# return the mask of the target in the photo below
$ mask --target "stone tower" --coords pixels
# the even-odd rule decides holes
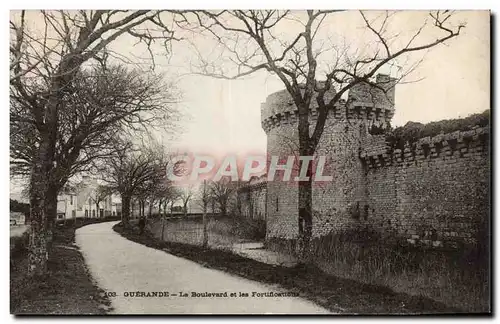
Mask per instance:
[[[341,99],[328,114],[323,134],[316,151],[317,156],[327,156],[327,163],[323,174],[334,176],[332,182],[313,183],[312,201],[313,211],[313,237],[329,233],[332,229],[350,226],[357,213],[362,215],[364,203],[367,199],[366,188],[366,174],[362,160],[359,156],[361,148],[368,142],[372,145],[378,142],[383,145],[383,137],[370,135],[369,130],[373,126],[384,127],[394,115],[395,80],[386,75],[378,74],[375,81],[376,87],[362,82],[349,90],[347,101]],[[285,89],[268,96],[265,103],[261,104],[261,119],[262,127],[267,135],[267,155],[272,156],[289,156],[298,152],[298,110],[291,97]],[[296,239],[298,235],[298,188],[296,182],[269,181],[267,185],[267,239]],[[310,113],[311,133],[316,123],[317,113],[316,102],[313,98]],[[334,89],[324,95],[326,102],[336,94]]]

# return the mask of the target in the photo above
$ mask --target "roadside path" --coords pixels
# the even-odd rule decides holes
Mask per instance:
[[[25,225],[18,225],[16,226],[10,226],[10,237],[20,236],[29,229],[29,226]]]
[[[221,271],[209,269],[191,261],[130,241],[122,237],[111,228],[118,222],[109,222],[84,226],[76,231],[76,243],[80,248],[92,276],[97,282],[98,286],[108,292],[115,292],[117,296],[111,298],[113,313],[118,314],[292,314],[306,314],[329,313],[326,309],[298,297],[251,297],[253,293],[286,292],[282,289],[231,275]],[[200,293],[209,292],[248,293],[250,297],[210,297],[191,297],[192,292]],[[168,292],[170,297],[125,297],[126,293],[133,292]],[[179,297],[180,292],[186,293],[189,297]]]

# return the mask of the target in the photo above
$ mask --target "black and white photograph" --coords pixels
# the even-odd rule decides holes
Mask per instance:
[[[492,315],[492,151],[491,40],[493,13],[488,10],[474,10],[234,9],[165,9],[141,10],[111,9],[9,10],[9,130],[10,222],[10,313],[16,317],[28,315]]]

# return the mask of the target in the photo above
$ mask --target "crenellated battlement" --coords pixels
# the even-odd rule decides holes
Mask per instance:
[[[399,165],[415,163],[417,164],[434,159],[447,159],[451,160],[477,153],[482,154],[487,148],[490,129],[487,125],[486,127],[479,127],[466,131],[457,131],[445,134],[441,134],[431,137],[427,137],[421,138],[412,143],[408,142],[404,143],[404,147],[395,147],[386,141],[382,146],[380,143],[380,134],[377,138],[379,141],[377,145],[373,145],[373,142],[366,142],[360,153],[361,158],[369,169],[383,167],[393,165]]]
[[[395,80],[386,75],[378,75],[373,82],[355,84],[346,95],[331,108],[315,153],[327,156],[324,174],[332,176],[332,180],[312,186],[313,227],[311,236],[318,238],[327,235],[339,235],[347,231],[368,228],[393,242],[450,248],[477,244],[482,235],[478,225],[489,216],[489,151],[490,117],[488,111],[463,118],[438,121],[425,124],[411,122],[390,131],[388,125],[394,114]],[[266,240],[294,241],[299,237],[302,221],[299,216],[299,188],[279,181],[267,182],[262,178],[254,178],[238,190],[242,214],[253,219],[266,220]],[[281,156],[299,146],[298,129],[298,110],[287,90],[270,94],[261,106],[261,124],[267,135],[267,155]],[[319,111],[314,97],[309,111],[310,123],[314,127]],[[325,95],[325,101],[334,97],[337,93],[333,90]]]
[[[375,86],[365,82],[359,83],[353,86],[350,90],[348,96],[348,102],[352,102],[353,106],[368,107],[375,109],[394,110],[395,102],[395,91],[396,79],[384,74],[377,74],[375,82]]]
[[[392,118],[394,114],[394,90],[395,80],[386,75],[378,74],[375,82],[379,87],[374,87],[367,83],[360,83],[356,85],[349,91],[347,101],[343,99],[339,100],[329,112],[328,118],[332,118],[338,120],[364,120],[367,124],[381,126],[385,126]],[[292,124],[297,122],[298,118],[298,110],[287,90],[283,90],[274,93],[268,96],[265,103],[261,103],[261,123],[262,127],[266,133],[272,129],[283,124]],[[318,117],[318,106],[314,97],[311,102],[310,115],[311,122]],[[335,88],[325,93],[325,103],[333,98],[336,93]],[[382,92],[381,88],[387,90]]]

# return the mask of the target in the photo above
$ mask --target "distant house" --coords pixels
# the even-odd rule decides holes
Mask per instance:
[[[114,201],[111,194],[107,196],[97,204],[95,200],[96,195],[99,185],[96,180],[89,178],[91,177],[84,176],[81,182],[71,188],[67,188],[63,193],[58,196],[57,215],[57,219],[88,218],[99,218],[113,216],[117,216],[120,214],[117,208],[118,202]]]
[[[184,210],[182,206],[174,206],[172,207],[171,208],[171,212],[174,213],[184,213]]]
[[[25,223],[25,214],[21,212],[10,212],[10,219],[11,221],[15,221],[15,225],[24,225]]]
[[[72,190],[67,189],[64,193],[59,195],[57,200],[57,219],[68,219],[76,217],[76,206],[77,198],[76,193]]]

